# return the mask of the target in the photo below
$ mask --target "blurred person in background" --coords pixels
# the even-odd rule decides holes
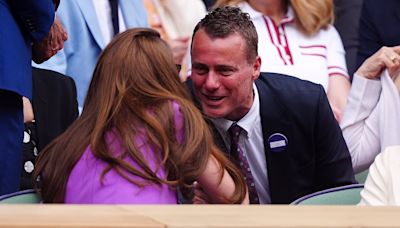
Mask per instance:
[[[346,107],[341,125],[344,137],[348,146],[352,159],[353,168],[356,173],[360,172],[369,168],[376,156],[388,146],[400,145],[400,122],[398,117],[400,113],[400,99],[399,95],[400,87],[400,79],[399,75],[400,65],[400,46],[394,47],[383,47],[370,57],[366,59],[354,75],[352,86],[349,96],[347,107]]]
[[[18,191],[20,182],[22,155],[23,125],[23,106],[22,97],[32,98],[32,80],[31,63],[32,59],[38,62],[46,60],[56,53],[61,48],[66,37],[65,31],[54,23],[54,12],[58,1],[44,0],[15,0],[11,1],[5,0],[0,0],[0,51],[0,93],[0,149],[0,195]]]
[[[191,37],[194,27],[206,13],[206,8],[201,0],[181,1],[183,0],[144,0],[145,7],[147,11],[149,23],[150,27],[158,31],[163,39],[167,41],[171,48],[174,55],[174,60],[177,65],[181,65],[180,76],[183,81],[185,80],[188,75],[188,67],[190,64],[190,54],[189,49]]]
[[[96,62],[100,53],[115,35],[123,31],[128,28],[139,27],[147,27],[147,21],[146,13],[142,0],[66,0],[61,2],[57,14],[60,20],[68,32],[69,38],[60,52],[48,61],[35,67],[52,70],[72,77],[76,84],[77,88],[79,109],[81,110],[85,99],[86,94]]]

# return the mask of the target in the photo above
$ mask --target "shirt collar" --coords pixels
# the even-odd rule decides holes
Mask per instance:
[[[260,109],[260,104],[258,91],[256,86],[253,82],[253,86],[254,98],[253,103],[248,113],[238,121],[235,123],[238,125],[246,132],[246,138],[250,138],[254,130],[257,123],[257,121],[255,121],[261,117],[259,117]],[[218,119],[211,119],[214,124],[220,132],[220,133],[225,132],[227,132],[230,127],[236,121],[232,121],[227,119],[220,118]]]

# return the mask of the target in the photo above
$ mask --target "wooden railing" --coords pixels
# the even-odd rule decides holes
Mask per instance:
[[[255,228],[262,227],[275,227],[282,228],[286,227],[297,228],[309,227],[313,228],[320,227],[334,228],[351,227],[386,228],[400,227],[400,207],[368,207],[346,206],[249,206],[210,205],[204,206],[187,205],[165,206],[144,206],[110,205],[104,206],[86,205],[0,205],[0,227],[31,227],[40,228],[57,227],[90,228],[99,227],[103,228],[107,227],[158,228],[201,228],[205,227],[220,228],[234,227],[232,228],[247,227]]]

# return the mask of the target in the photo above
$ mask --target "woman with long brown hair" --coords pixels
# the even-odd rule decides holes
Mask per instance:
[[[98,60],[89,89],[82,114],[65,133],[50,144],[39,156],[34,177],[40,176],[39,186],[43,202],[90,203],[176,203],[178,187],[186,197],[190,196],[190,191],[184,191],[191,188],[194,181],[198,181],[214,203],[241,203],[246,197],[246,185],[240,173],[214,145],[210,131],[201,114],[192,103],[186,89],[179,79],[170,49],[157,32],[151,29],[137,28],[119,34],[106,48]]]

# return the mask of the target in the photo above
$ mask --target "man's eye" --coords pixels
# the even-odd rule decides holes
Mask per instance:
[[[195,73],[202,75],[203,74],[205,74],[209,71],[207,69],[203,68],[194,68]]]
[[[232,70],[222,70],[221,69],[220,74],[224,76],[229,76],[233,74],[235,72]]]

